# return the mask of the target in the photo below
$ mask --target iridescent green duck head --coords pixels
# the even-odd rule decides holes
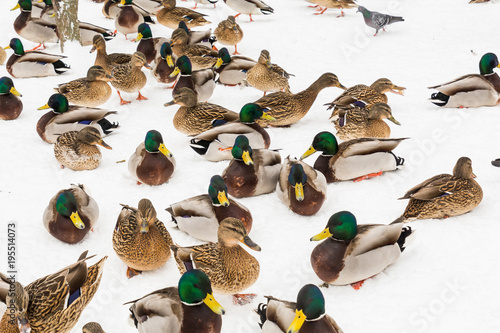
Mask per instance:
[[[163,43],[160,49],[160,54],[161,58],[165,60],[170,68],[174,68],[174,66],[175,66],[173,62],[172,51],[171,47],[169,43],[165,42],[166,43]]]
[[[318,241],[326,238],[331,237],[336,240],[345,242],[349,242],[356,236],[357,232],[357,222],[355,216],[351,212],[347,211],[341,211],[332,215],[328,221],[327,225],[324,230],[320,233],[314,236],[309,240],[314,241]]]
[[[487,53],[482,56],[482,57],[479,63],[479,67],[481,75],[484,75],[493,74],[493,69],[496,68],[500,67],[498,58],[497,57],[494,53]]]
[[[228,51],[226,47],[222,48],[218,51],[218,58],[214,67],[216,69],[220,68],[223,65],[225,65],[231,62],[231,56]]]
[[[63,95],[58,93],[55,94],[51,95],[48,101],[45,105],[38,108],[38,110],[42,110],[51,108],[55,113],[61,114],[69,110],[69,103],[67,98]]]
[[[307,182],[307,177],[301,164],[296,163],[292,165],[288,178],[288,180],[290,184],[295,190],[295,194],[296,200],[300,202],[304,200],[304,186]]]
[[[141,23],[138,27],[138,34],[135,40],[133,41],[138,41],[142,39],[149,39],[153,37],[152,34],[150,26],[146,23]]]
[[[319,133],[314,137],[313,142],[309,149],[300,157],[301,160],[313,154],[317,151],[321,151],[323,155],[328,156],[332,156],[336,154],[338,150],[338,143],[335,137],[332,133],[324,131]]]
[[[252,165],[254,164],[252,159],[253,151],[249,144],[249,142],[248,138],[244,135],[239,135],[235,140],[235,142],[231,150],[231,153],[234,159],[243,161],[246,165]]]
[[[297,296],[296,308],[295,313],[296,311],[295,318],[287,330],[287,333],[294,333],[299,332],[305,321],[314,321],[320,319],[325,313],[325,300],[323,294],[317,286],[312,284],[308,284],[301,288]]]
[[[165,147],[162,136],[159,131],[153,130],[151,130],[147,132],[145,139],[145,148],[148,153],[158,153],[160,152],[167,157],[171,157],[173,156],[171,152]]]
[[[176,66],[174,70],[170,75],[170,77],[176,77],[180,72],[182,76],[183,75],[188,76],[192,74],[192,66],[191,62],[187,56],[183,55],[184,56],[179,57],[176,62]]]
[[[7,49],[12,49],[16,55],[21,56],[25,54],[24,48],[22,42],[17,38],[12,38],[9,44],[10,45],[4,48]]]
[[[189,34],[189,29],[186,24],[185,21],[180,21],[178,25],[178,28],[180,28],[184,30],[185,32]]]
[[[58,197],[56,201],[56,211],[63,217],[71,219],[72,222],[77,229],[84,229],[85,225],[82,220],[78,212],[78,205],[76,200],[72,192],[68,190],[64,190]]]
[[[244,123],[249,124],[254,123],[258,119],[263,119],[272,121],[276,120],[276,119],[267,114],[258,104],[253,103],[249,103],[244,105],[240,111],[239,116],[241,122]]]
[[[200,305],[204,302],[215,314],[223,315],[225,312],[224,308],[214,298],[210,280],[205,273],[197,269],[193,269],[183,274],[178,283],[178,291],[181,302],[189,306]]]
[[[15,95],[16,96],[22,97],[22,95],[15,89],[14,84],[11,78],[7,77],[4,77],[0,78],[0,95],[11,94]]]
[[[222,177],[218,175],[214,175],[211,179],[208,189],[208,193],[212,201],[212,206],[220,206],[229,207],[230,203],[227,197],[227,187]]]
[[[19,0],[17,5],[13,8],[12,7],[11,11],[15,10],[19,8],[23,11],[31,12],[32,10],[32,4],[31,0]]]

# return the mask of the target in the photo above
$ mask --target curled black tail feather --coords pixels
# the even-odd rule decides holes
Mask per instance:
[[[441,107],[447,104],[450,97],[440,92],[436,92],[438,93],[433,93],[431,96],[431,102],[436,105]]]
[[[405,226],[402,230],[402,231],[399,238],[397,242],[400,248],[400,249],[402,253],[405,249],[405,242],[407,237],[411,235],[413,231],[412,231],[411,227],[407,226]]]
[[[97,122],[101,127],[103,131],[103,133],[107,135],[111,133],[112,131],[112,129],[117,128],[119,125],[119,123],[115,123],[115,122],[112,123],[107,120],[108,119],[103,118]]]
[[[57,74],[61,74],[65,72],[70,69],[70,66],[60,60],[58,60],[53,63],[54,69]]]
[[[263,303],[260,303],[255,311],[259,315],[260,319],[259,325],[261,329],[263,325],[267,319],[267,314],[266,316],[267,309],[267,305]]]

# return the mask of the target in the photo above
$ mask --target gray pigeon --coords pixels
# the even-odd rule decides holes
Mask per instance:
[[[363,16],[366,25],[377,30],[374,36],[376,36],[379,30],[382,29],[385,31],[385,27],[390,24],[401,21],[405,21],[402,17],[392,16],[374,11],[370,11],[363,6],[359,6],[357,12],[361,12]]]

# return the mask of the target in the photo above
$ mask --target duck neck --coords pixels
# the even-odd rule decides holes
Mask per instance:
[[[319,79],[314,82],[306,89],[296,94],[295,95],[295,99],[300,102],[301,102],[302,106],[308,110],[312,105],[316,99],[320,91],[324,89],[326,87],[324,83]]]

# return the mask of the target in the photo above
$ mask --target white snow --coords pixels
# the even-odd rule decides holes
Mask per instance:
[[[336,18],[340,11],[330,10],[318,16],[305,0],[266,0],[276,10],[273,15],[255,16],[252,23],[243,15],[237,18],[245,34],[238,51],[257,60],[261,49],[269,50],[273,61],[295,75],[290,80],[291,91],[299,93],[326,71],[335,73],[343,85],[369,84],[384,76],[407,89],[405,96],[388,94],[393,113],[403,126],[390,125],[393,137],[409,137],[394,152],[407,160],[402,170],[358,183],[346,182],[328,185],[328,199],[319,213],[311,217],[298,216],[284,206],[275,193],[239,200],[253,212],[254,224],[250,237],[263,248],[260,253],[249,250],[261,263],[260,279],[247,291],[259,296],[251,305],[234,306],[230,296],[215,295],[227,312],[223,319],[223,333],[259,332],[258,317],[253,311],[266,295],[295,301],[298,290],[306,283],[321,284],[309,264],[310,252],[316,245],[308,239],[322,230],[333,213],[346,209],[355,214],[359,223],[390,223],[403,212],[406,202],[396,200],[412,186],[438,173],[450,173],[458,157],[469,156],[484,192],[483,202],[469,214],[444,220],[427,220],[411,222],[417,237],[395,264],[365,283],[358,292],[349,286],[322,289],[327,302],[326,311],[348,333],[496,332],[500,329],[499,266],[498,262],[500,225],[498,219],[500,170],[491,166],[490,161],[500,156],[499,110],[495,107],[459,110],[438,108],[428,101],[431,93],[426,87],[451,80],[463,74],[477,73],[479,59],[486,52],[500,52],[498,22],[500,3],[468,4],[468,0],[414,1],[382,0],[358,1],[369,9],[403,16],[406,21],[393,24],[373,38],[373,30],[365,26],[361,14],[348,9],[344,18]],[[107,332],[136,332],[128,319],[128,306],[121,305],[159,288],[176,285],[180,276],[172,258],[160,269],[128,280],[125,275],[126,267],[114,253],[111,242],[113,229],[122,204],[135,206],[143,196],[152,201],[176,243],[187,246],[201,243],[172,227],[169,215],[164,209],[172,203],[207,192],[210,176],[221,173],[229,162],[211,163],[196,154],[188,147],[189,138],[173,129],[172,118],[178,106],[166,108],[162,106],[172,95],[148,73],[148,85],[140,92],[150,100],[135,101],[136,95],[122,94],[133,103],[121,107],[116,92],[103,107],[120,112],[109,119],[120,122],[120,128],[104,139],[114,150],[102,150],[102,163],[97,170],[80,172],[60,168],[53,154],[53,148],[38,137],[34,127],[44,112],[35,110],[46,103],[56,85],[85,75],[95,58],[89,48],[67,43],[65,55],[73,70],[61,76],[44,78],[14,79],[15,86],[23,95],[24,111],[17,120],[0,122],[0,271],[7,272],[7,222],[17,222],[16,236],[18,279],[24,285],[74,262],[85,249],[99,257],[109,255],[100,288],[73,331],[78,333],[87,321],[98,321]],[[60,189],[69,187],[71,183],[84,183],[100,206],[101,215],[95,228],[80,244],[64,244],[48,234],[42,224],[42,214],[51,197]],[[177,168],[170,183],[157,187],[137,186],[127,169],[127,163],[115,163],[129,158],[150,128],[162,132],[166,147],[176,156]],[[271,148],[281,148],[282,158],[301,155],[309,146],[315,134],[324,130],[335,131],[323,104],[331,101],[342,92],[337,88],[328,88],[321,92],[308,115],[291,128],[270,128]],[[210,101],[237,111],[246,103],[257,100],[263,94],[255,89],[218,86]],[[101,13],[102,4],[81,0],[79,19],[113,29],[113,21],[105,19]],[[4,22],[0,45],[6,46],[15,34],[12,24],[20,11],[10,12],[16,1],[0,1],[0,16]],[[215,10],[212,5],[200,5],[197,10],[207,14],[213,30],[222,19],[235,13],[220,0]],[[134,52],[137,45],[120,35],[106,44],[109,52]],[[173,30],[157,24],[152,26],[153,36],[169,36]],[[45,52],[60,53],[58,45],[51,44]],[[35,47],[34,43],[23,40],[26,50]],[[178,1],[178,5],[192,7],[195,3]],[[314,164],[314,156],[304,161]],[[0,75],[8,75],[3,66]]]

